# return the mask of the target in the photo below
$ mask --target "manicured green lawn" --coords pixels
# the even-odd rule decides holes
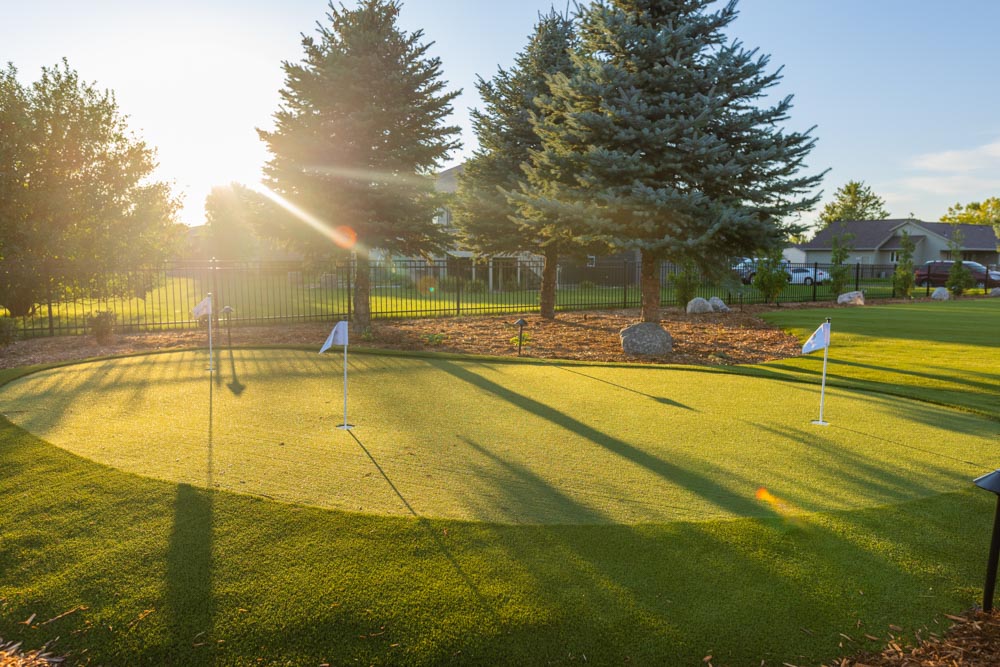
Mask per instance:
[[[815,355],[735,373],[689,369],[486,361],[351,354],[350,419],[358,425],[350,434],[333,428],[341,419],[340,356],[295,350],[241,350],[222,354],[218,381],[204,373],[205,352],[176,353],[79,364],[32,375],[0,388],[0,412],[45,437],[45,441],[5,421],[0,433],[0,636],[34,646],[59,635],[56,647],[92,664],[569,664],[698,664],[710,654],[715,665],[814,664],[876,644],[862,635],[888,637],[889,625],[937,631],[979,598],[994,500],[969,482],[994,466],[1000,411],[987,379],[996,374],[996,341],[980,329],[1000,330],[1000,308],[958,301],[926,312],[835,309],[831,367],[840,371],[827,401],[829,428],[811,426],[818,404]],[[976,414],[854,389],[853,384],[940,399],[936,403],[980,402]],[[805,338],[822,320],[822,310],[779,312]],[[923,323],[922,343],[937,345],[935,355],[906,354],[910,318]],[[938,363],[956,369],[958,380],[924,378]],[[974,320],[975,328],[942,324],[957,318]],[[970,351],[986,362],[965,362]]]
[[[975,298],[940,303],[923,301],[902,305],[874,305],[861,308],[799,309],[776,310],[763,315],[767,320],[806,339],[828,316],[832,319],[832,340],[828,373],[829,380],[836,385],[892,393],[953,406],[1000,418],[1000,299]],[[769,364],[749,371],[768,377],[818,380],[822,367],[822,352]]]

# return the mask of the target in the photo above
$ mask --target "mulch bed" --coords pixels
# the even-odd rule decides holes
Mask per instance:
[[[621,310],[559,313],[555,320],[546,320],[535,314],[524,314],[383,320],[375,320],[369,332],[352,332],[352,345],[370,348],[516,357],[518,328],[511,323],[522,317],[527,322],[522,356],[529,358],[564,359],[589,361],[716,365],[759,363],[799,355],[800,345],[796,338],[756,317],[757,308],[741,312],[688,315],[676,309],[664,309],[662,323],[674,339],[673,353],[660,357],[627,357],[621,350],[619,330],[640,320],[638,310]],[[69,336],[21,340],[0,350],[0,369],[37,364],[148,351],[182,349],[207,346],[206,331],[167,331],[115,336],[111,343],[100,346],[92,336]],[[215,344],[240,346],[271,345],[321,345],[329,332],[330,322],[312,322],[216,330]]]

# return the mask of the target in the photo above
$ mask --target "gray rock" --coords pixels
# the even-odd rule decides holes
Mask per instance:
[[[713,312],[713,307],[708,301],[700,297],[696,297],[687,304],[686,311],[689,314],[696,314],[709,313]]]
[[[992,288],[989,294],[990,297],[1000,297],[1000,287]]]
[[[937,300],[949,300],[951,296],[949,291],[944,287],[937,287],[931,295],[931,298]]]
[[[620,332],[620,337],[623,351],[626,355],[635,356],[662,356],[672,351],[672,337],[660,324],[651,322],[643,322],[623,328]]]
[[[708,303],[712,306],[713,311],[717,312],[726,313],[731,312],[729,307],[725,303],[722,299],[716,296],[712,296]]]
[[[853,291],[839,295],[837,301],[838,305],[852,305],[861,306],[865,305],[864,293],[858,291]]]

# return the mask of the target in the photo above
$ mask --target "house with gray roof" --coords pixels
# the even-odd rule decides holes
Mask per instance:
[[[918,265],[931,260],[951,259],[949,243],[956,229],[962,234],[962,259],[976,261],[988,265],[995,265],[998,261],[998,240],[994,228],[989,225],[959,224],[928,222],[912,219],[892,219],[868,221],[838,221],[819,231],[811,241],[798,246],[806,255],[805,262],[829,263],[834,237],[847,233],[854,235],[849,245],[852,249],[848,262],[853,263],[883,265],[894,264],[898,261],[902,235],[905,229],[915,244],[913,262]]]

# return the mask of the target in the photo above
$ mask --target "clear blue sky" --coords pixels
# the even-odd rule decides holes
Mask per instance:
[[[954,0],[948,4],[902,0],[743,0],[731,35],[771,56],[773,66],[784,65],[784,80],[775,93],[796,97],[789,128],[801,130],[816,125],[819,142],[811,157],[811,170],[831,169],[823,186],[825,201],[849,179],[863,180],[885,199],[893,216],[937,220],[951,204],[1000,195],[1000,43],[995,34],[1000,21],[1000,3],[995,0]],[[0,59],[14,62],[24,83],[36,79],[41,68],[65,57],[84,79],[113,90],[134,131],[159,151],[159,177],[172,182],[185,199],[184,222],[202,223],[204,198],[212,186],[233,181],[256,183],[267,155],[253,128],[269,128],[283,81],[280,61],[301,59],[300,33],[312,33],[327,11],[324,0],[176,0],[170,4],[143,0],[37,0],[6,5],[0,25]],[[443,63],[444,78],[465,92],[456,102],[454,122],[463,127],[465,148],[444,166],[455,164],[476,146],[468,124],[468,108],[479,104],[474,85],[476,75],[491,76],[498,66],[507,66],[525,44],[539,13],[552,5],[542,0],[404,0],[400,24],[408,31],[422,29]]]

